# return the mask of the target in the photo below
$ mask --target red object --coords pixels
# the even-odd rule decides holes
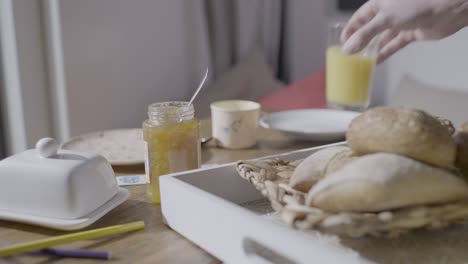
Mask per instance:
[[[325,85],[325,69],[322,70],[310,75],[304,79],[289,85],[289,86],[274,92],[267,96],[259,99],[258,101],[265,110],[284,110],[293,109],[316,108],[326,108]]]

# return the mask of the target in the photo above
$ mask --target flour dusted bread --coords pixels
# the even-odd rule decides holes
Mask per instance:
[[[306,201],[307,205],[317,207],[324,210],[334,212],[375,212],[417,205],[437,204],[456,201],[468,197],[468,186],[462,179],[445,170],[428,165],[399,155],[387,153],[376,153],[357,158],[339,170],[320,181],[309,191]]]
[[[450,121],[432,116],[424,111],[406,108],[386,107],[376,107],[365,112],[352,121],[346,135],[350,147],[356,154],[361,155],[380,152],[393,153],[405,156],[441,167],[446,168],[453,166],[455,160],[456,150],[456,145],[452,138],[454,129]]]
[[[326,175],[327,167],[331,160],[335,157],[339,158],[333,163],[334,170],[338,168],[346,161],[346,155],[350,156],[351,151],[348,147],[342,146],[334,146],[336,147],[331,147],[320,150],[312,154],[301,162],[295,170],[290,180],[290,186],[296,190],[304,192],[308,192],[310,188],[322,178]]]

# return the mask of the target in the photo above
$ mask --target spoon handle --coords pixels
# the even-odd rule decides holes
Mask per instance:
[[[192,104],[193,101],[200,91],[204,84],[208,76],[208,71],[209,73],[208,67],[206,70],[203,78],[197,89],[192,97],[189,102],[189,105]]]

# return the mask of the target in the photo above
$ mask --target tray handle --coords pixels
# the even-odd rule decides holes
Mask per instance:
[[[297,264],[299,263],[287,257],[278,253],[262,244],[248,237],[244,237],[242,241],[242,247],[246,256],[250,259],[251,263],[266,264]]]

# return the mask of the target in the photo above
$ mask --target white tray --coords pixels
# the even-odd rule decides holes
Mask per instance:
[[[160,178],[162,210],[166,223],[172,228],[218,258],[229,263],[431,263],[468,263],[468,225],[462,225],[439,231],[419,231],[404,236],[398,239],[376,238],[364,238],[356,239],[344,238],[312,231],[304,232],[291,229],[280,222],[268,203],[252,185],[237,174],[234,162],[219,167],[196,170],[164,176]],[[306,157],[317,150],[332,145],[328,145],[265,158],[276,157],[287,160],[294,160]]]

